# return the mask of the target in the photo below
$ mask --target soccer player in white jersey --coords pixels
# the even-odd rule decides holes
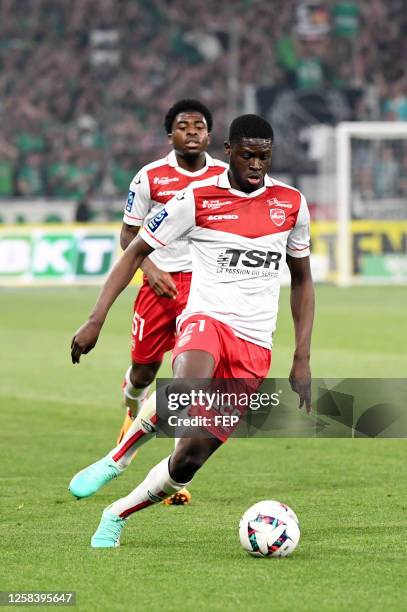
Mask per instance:
[[[134,304],[132,324],[131,351],[132,364],[126,372],[123,388],[127,414],[117,441],[119,445],[147,397],[149,389],[161,365],[164,353],[174,348],[177,317],[186,306],[191,280],[191,258],[188,242],[184,240],[174,240],[170,245],[146,257],[141,265],[143,273],[143,282]],[[224,162],[214,159],[206,153],[212,128],[212,115],[205,105],[195,99],[183,99],[174,104],[167,112],[164,123],[173,150],[168,156],[144,166],[132,180],[125,208],[120,238],[121,247],[125,250],[138,233],[142,224],[148,224],[164,207],[177,191],[185,189],[192,181],[204,179],[222,173],[227,166]],[[89,472],[83,470],[73,478],[70,484],[70,491],[78,498],[87,497],[95,492],[95,487],[99,488],[104,480],[117,476],[115,464],[98,466]],[[115,455],[122,468],[129,464],[135,453],[123,452],[119,446]],[[184,490],[169,498],[170,503],[186,503],[190,498],[189,492]]]
[[[271,341],[276,322],[281,271],[285,258],[291,274],[291,306],[295,330],[295,348],[290,377],[291,386],[300,396],[300,405],[310,409],[310,348],[314,309],[314,293],[309,260],[309,215],[305,198],[298,190],[268,177],[266,172],[271,160],[273,132],[269,123],[257,115],[243,115],[232,122],[225,149],[230,161],[229,170],[220,175],[194,184],[174,197],[157,216],[144,227],[111,272],[88,320],[75,333],[71,346],[72,362],[76,363],[94,347],[110,307],[152,249],[160,248],[182,235],[188,237],[191,246],[193,275],[188,303],[179,320],[179,331],[173,355],[173,383],[159,392],[176,393],[193,379],[230,378],[263,379],[267,375],[271,357]],[[163,499],[188,484],[196,472],[228,437],[227,432],[203,426],[196,429],[194,436],[182,438],[173,453],[157,464],[131,493],[107,507],[91,542],[92,547],[118,547],[121,532],[130,515]],[[132,450],[154,431],[156,421],[155,398],[151,396],[134,422],[140,429]]]

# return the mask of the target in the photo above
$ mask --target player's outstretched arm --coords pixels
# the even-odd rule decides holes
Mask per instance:
[[[305,404],[308,413],[311,409],[311,382],[310,359],[311,339],[314,315],[315,303],[314,289],[311,272],[309,257],[295,258],[287,255],[287,262],[291,275],[291,308],[295,331],[295,351],[289,379],[292,389],[300,396],[300,408]]]
[[[71,357],[73,363],[79,363],[81,355],[87,353],[95,346],[109,309],[122,290],[128,285],[145,257],[151,253],[153,250],[142,238],[138,237],[132,241],[110,273],[104,285],[96,303],[88,319],[75,333],[71,343]]]

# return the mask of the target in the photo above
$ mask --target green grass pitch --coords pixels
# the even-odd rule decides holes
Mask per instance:
[[[157,440],[144,447],[126,474],[89,499],[78,502],[70,497],[66,487],[73,474],[109,450],[122,420],[120,384],[128,361],[128,329],[134,288],[126,291],[115,305],[95,351],[84,357],[80,366],[72,366],[68,355],[71,336],[90,310],[98,291],[90,289],[3,290],[0,294],[1,370],[0,395],[1,466],[0,527],[0,590],[76,590],[78,610],[249,610],[312,611],[405,609],[407,598],[407,517],[406,480],[407,444],[406,440],[284,439],[231,440],[210,460],[192,483],[193,503],[187,508],[157,506],[134,515],[123,532],[121,549],[93,551],[88,544],[105,505],[130,491],[156,462],[170,452],[172,445],[168,440]],[[317,314],[313,344],[313,375],[323,377],[405,377],[407,372],[406,288],[340,288],[317,287]],[[303,538],[293,556],[286,559],[255,559],[247,555],[239,545],[237,527],[240,516],[252,503],[272,497],[292,505],[300,519]],[[287,376],[292,352],[292,330],[287,289],[283,290],[280,302],[279,328],[276,335],[272,375]],[[169,373],[167,362],[162,372]]]

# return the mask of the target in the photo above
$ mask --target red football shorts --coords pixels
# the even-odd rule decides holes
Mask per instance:
[[[237,337],[229,326],[203,314],[198,314],[187,318],[180,327],[172,357],[173,362],[179,354],[191,350],[200,350],[208,352],[214,357],[215,367],[212,377],[214,379],[234,379],[221,385],[224,391],[250,394],[256,392],[269,371],[271,362],[271,350]],[[226,440],[237,426],[226,428],[213,424],[204,426],[212,434],[222,441]],[[216,410],[208,410],[203,406],[192,406],[190,415],[216,416]],[[238,412],[241,418],[245,413],[248,407],[234,406],[234,413]]]
[[[172,350],[175,344],[176,330],[176,319],[185,307],[188,299],[192,273],[187,272],[170,273],[177,287],[178,293],[175,299],[157,296],[149,284],[145,275],[140,289],[134,304],[134,313],[132,323],[131,350],[131,357],[133,362],[144,364],[162,361],[165,352]]]

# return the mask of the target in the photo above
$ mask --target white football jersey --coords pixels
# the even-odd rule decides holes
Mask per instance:
[[[131,182],[123,219],[124,223],[131,226],[140,226],[150,221],[162,210],[164,206],[178,191],[186,188],[191,182],[220,174],[225,170],[227,164],[206,154],[206,165],[200,170],[196,172],[190,172],[178,166],[175,153],[173,150],[167,157],[148,164],[141,169]],[[178,239],[159,251],[152,253],[150,259],[161,269],[168,272],[191,271],[191,258],[188,242],[184,239]]]
[[[277,317],[281,275],[286,254],[295,257],[308,257],[310,252],[309,214],[305,198],[298,190],[267,176],[263,187],[249,194],[231,188],[227,171],[220,175],[191,184],[187,189],[178,193],[140,232],[140,237],[152,247],[158,250],[179,237],[188,238],[191,248],[193,276],[187,307],[179,318],[179,323],[192,314],[203,313],[229,325],[237,336],[266,348],[271,348]]]

